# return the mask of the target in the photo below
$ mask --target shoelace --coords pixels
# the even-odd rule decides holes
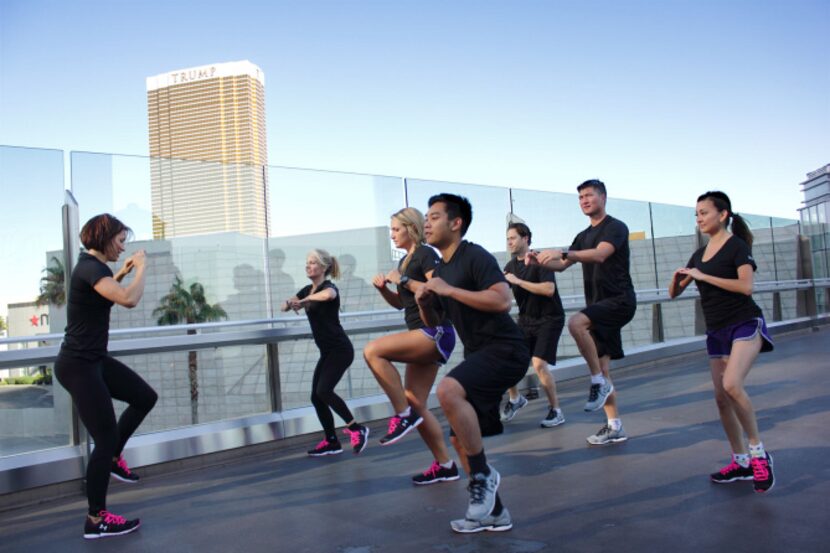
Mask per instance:
[[[768,463],[766,459],[758,459],[752,458],[751,463],[754,478],[758,480],[765,480],[769,478],[769,472]]]
[[[126,523],[125,517],[113,514],[107,511],[101,511],[98,515],[102,517],[104,523],[109,524],[117,524],[122,525]]]
[[[131,471],[126,463],[122,455],[118,460],[116,464],[120,468],[124,471],[126,475],[131,475]]]
[[[471,503],[480,504],[484,502],[484,498],[487,487],[486,484],[486,480],[482,480],[474,479],[468,485],[468,490],[471,495]]]
[[[326,440],[322,440],[315,446],[314,450],[320,450],[326,448],[329,444],[330,443]]]
[[[388,433],[393,433],[398,427],[402,425],[402,418],[396,415],[390,419],[388,426]]]
[[[348,433],[350,437],[350,442],[352,446],[356,446],[360,444],[362,436],[362,432],[359,430],[353,431],[346,428],[344,432]]]
[[[742,467],[737,463],[733,460],[727,466],[723,467],[720,471],[721,474],[726,475],[730,473],[731,472],[741,469]]]
[[[589,401],[595,401],[598,397],[600,389],[600,385],[598,384],[592,384],[590,388],[589,397]]]
[[[429,469],[426,470],[423,474],[428,477],[436,477],[438,472],[439,471],[441,467],[439,463],[437,461],[433,461],[433,462]]]
[[[597,436],[601,436],[605,434],[608,434],[611,430],[607,423],[598,431]]]

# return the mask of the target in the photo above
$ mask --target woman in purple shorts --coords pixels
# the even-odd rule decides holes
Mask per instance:
[[[373,279],[373,284],[386,301],[394,308],[404,310],[407,330],[373,340],[364,349],[365,360],[390,400],[396,414],[389,421],[388,433],[380,440],[381,445],[392,445],[416,427],[434,456],[434,462],[426,471],[411,478],[414,484],[423,485],[459,479],[459,470],[450,458],[439,422],[427,407],[427,400],[440,366],[449,359],[455,344],[455,332],[448,320],[435,327],[426,327],[421,318],[414,297],[415,293],[432,274],[439,261],[437,253],[424,243],[424,217],[417,209],[409,207],[395,213],[390,222],[391,237],[396,247],[408,252],[396,268],[385,275],[379,274]],[[392,362],[406,363],[404,384]],[[396,285],[395,292],[387,287],[387,282]]]
[[[762,493],[769,491],[774,485],[772,456],[765,450],[760,438],[754,409],[744,386],[744,381],[759,353],[773,350],[761,309],[752,299],[753,273],[757,268],[751,253],[752,235],[743,219],[732,211],[729,197],[722,192],[706,192],[697,199],[696,220],[699,230],[709,236],[709,244],[693,253],[686,267],[676,270],[669,286],[670,297],[677,297],[694,279],[698,288],[707,329],[707,348],[716,400],[722,425],[732,448],[732,457],[729,464],[710,476],[714,483],[726,483],[742,480],[753,480],[755,492]],[[744,433],[748,440],[748,449],[744,440]],[[731,222],[731,233],[727,230]]]

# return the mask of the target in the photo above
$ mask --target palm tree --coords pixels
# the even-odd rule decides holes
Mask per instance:
[[[60,307],[66,304],[65,275],[64,266],[58,258],[53,256],[50,260],[49,265],[42,271],[46,273],[41,279],[40,288],[40,293],[36,299],[36,306],[53,305]]]
[[[218,304],[212,305],[208,304],[205,295],[204,286],[197,282],[192,283],[189,288],[185,287],[180,276],[177,274],[168,294],[161,298],[159,307],[153,310],[153,316],[158,316],[157,323],[162,325],[190,324],[216,321],[227,318],[226,312]],[[189,351],[188,356],[188,373],[190,385],[192,424],[198,424],[198,377],[197,355],[196,351]],[[196,334],[196,330],[188,329],[187,334]]]

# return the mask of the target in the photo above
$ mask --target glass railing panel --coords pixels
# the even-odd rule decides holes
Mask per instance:
[[[405,206],[402,179],[392,177],[268,167],[272,219],[268,244],[269,275],[273,302],[277,311],[283,302],[309,283],[305,270],[306,257],[309,250],[319,248],[327,251],[338,260],[341,276],[334,282],[340,291],[341,308],[343,313],[390,308],[370,282],[376,274],[388,271],[395,267],[403,252],[395,249],[390,239],[389,227],[391,215]]]
[[[46,342],[3,343],[3,340],[63,332],[65,324],[65,299],[62,218],[62,207],[64,200],[64,168],[62,151],[0,146],[0,258],[3,262],[0,266],[0,352],[20,348],[37,348]],[[0,369],[0,457],[63,445],[70,443],[70,404],[68,396],[52,379],[52,364]]]

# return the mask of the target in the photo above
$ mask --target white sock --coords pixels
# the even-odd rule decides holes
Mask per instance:
[[[403,411],[399,413],[398,414],[399,417],[404,418],[410,416],[411,412],[411,406],[407,406],[407,408]]]
[[[452,459],[451,459],[445,463],[439,463],[441,467],[448,469],[452,468],[452,467],[454,463]]]
[[[739,454],[733,453],[732,457],[734,462],[735,462],[739,465],[744,468],[748,467],[750,463],[750,454]]]
[[[762,442],[755,445],[749,444],[749,453],[751,457],[764,458],[766,454],[764,447]]]
[[[520,403],[523,397],[520,393],[519,395],[515,400],[511,399],[509,400],[511,404],[516,405]]]
[[[603,385],[607,382],[602,374],[597,374],[599,375],[591,375],[591,383],[594,384],[598,384]]]
[[[622,427],[621,419],[617,418],[613,419],[608,419],[607,423],[610,429],[614,431],[619,431]]]

